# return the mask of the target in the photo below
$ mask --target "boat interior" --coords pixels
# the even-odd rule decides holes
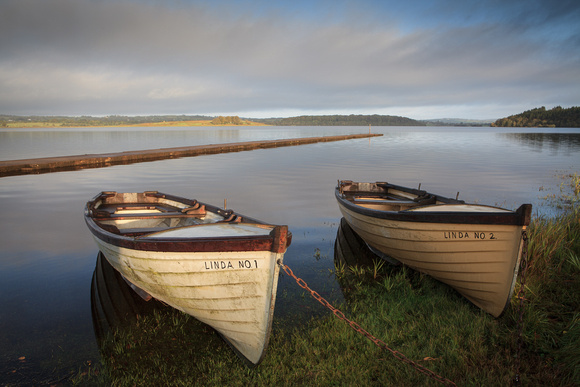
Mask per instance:
[[[371,197],[361,196],[352,196],[354,197],[348,198],[348,200],[362,207],[384,211],[401,211],[413,208],[424,204],[421,203],[407,200],[398,200],[394,198]],[[435,203],[433,200],[433,204]]]
[[[186,227],[195,225],[222,222],[241,222],[242,218],[231,211],[225,211],[221,214],[206,210],[205,206],[197,202],[194,206],[184,207],[180,203],[176,203],[180,207],[167,203],[101,203],[92,210],[93,218],[98,225],[107,231],[126,236],[138,236],[175,228]]]
[[[365,182],[354,182],[346,180],[344,181],[339,181],[337,188],[342,198],[362,207],[382,211],[401,211],[429,205],[450,204],[464,204],[463,200],[452,199],[429,193],[420,189],[414,189],[395,185],[384,182],[369,183]]]
[[[339,190],[343,198],[353,203],[362,207],[384,211],[400,211],[426,205],[437,203],[437,196],[430,194],[425,191],[406,189],[385,183],[356,183],[349,181],[341,181],[339,184]]]

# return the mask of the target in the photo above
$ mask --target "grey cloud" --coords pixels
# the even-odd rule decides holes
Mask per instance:
[[[497,18],[470,24],[430,25],[410,31],[403,31],[388,23],[378,23],[375,15],[371,24],[358,14],[341,22],[315,23],[270,12],[256,17],[250,12],[236,14],[187,3],[164,6],[163,2],[64,0],[35,1],[29,0],[7,0],[0,5],[0,113],[31,114],[138,114],[235,112],[282,109],[368,111],[391,107],[479,104],[485,106],[520,101],[525,104],[567,97],[560,105],[579,100],[580,67],[577,46],[578,27],[570,27],[568,36],[560,39],[539,34],[529,39],[528,17],[520,25],[504,24]],[[555,8],[550,17],[561,17],[562,11]],[[520,9],[508,1],[505,10]],[[448,6],[460,3],[442,2]],[[394,20],[393,14],[384,20]]]

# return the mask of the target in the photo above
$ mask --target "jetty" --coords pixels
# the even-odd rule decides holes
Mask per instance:
[[[113,153],[76,155],[27,159],[0,161],[0,177],[68,171],[92,168],[98,168],[116,165],[124,165],[136,163],[213,154],[236,152],[281,147],[302,145],[323,142],[329,142],[382,136],[382,134],[367,133],[359,134],[298,138],[271,140],[215,144],[144,150],[128,151]]]

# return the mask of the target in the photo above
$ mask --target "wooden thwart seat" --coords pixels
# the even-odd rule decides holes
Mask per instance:
[[[206,214],[189,213],[175,212],[169,212],[165,213],[145,213],[123,214],[110,214],[107,216],[96,216],[97,219],[102,218],[119,220],[128,219],[152,219],[175,218],[197,218]]]
[[[156,232],[164,231],[169,229],[170,228],[166,226],[165,227],[161,227],[139,228],[132,228],[120,229],[118,233],[119,235],[128,236],[139,236],[144,234],[148,234]]]
[[[96,218],[127,219],[160,218],[173,217],[179,218],[190,217],[197,217],[206,215],[206,210],[205,205],[201,205],[200,203],[196,203],[196,205],[181,209],[176,207],[142,204],[138,204],[122,206],[105,206],[94,211]],[[145,212],[126,212],[123,211],[143,211]],[[117,213],[122,210],[123,212]]]

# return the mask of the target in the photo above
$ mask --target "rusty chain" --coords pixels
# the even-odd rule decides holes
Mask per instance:
[[[286,265],[279,261],[278,263],[285,272],[296,281],[300,287],[310,292],[311,296],[323,305],[332,311],[335,316],[345,322],[354,330],[363,335],[379,347],[390,352],[397,359],[412,366],[418,371],[443,384],[449,386],[456,386],[456,384],[421,365],[411,360],[401,353],[388,347],[383,341],[375,337],[355,322],[348,319],[343,312],[334,307],[316,292],[309,288],[306,282],[300,278],[295,276],[292,270]]]
[[[517,296],[519,300],[519,316],[517,329],[518,329],[517,351],[515,369],[516,367],[516,374],[514,380],[514,384],[519,385],[521,381],[520,378],[521,356],[523,340],[523,322],[524,310],[526,273],[528,265],[528,237],[527,232],[525,229],[522,233],[523,246],[522,247],[522,257],[520,265],[520,287]]]

